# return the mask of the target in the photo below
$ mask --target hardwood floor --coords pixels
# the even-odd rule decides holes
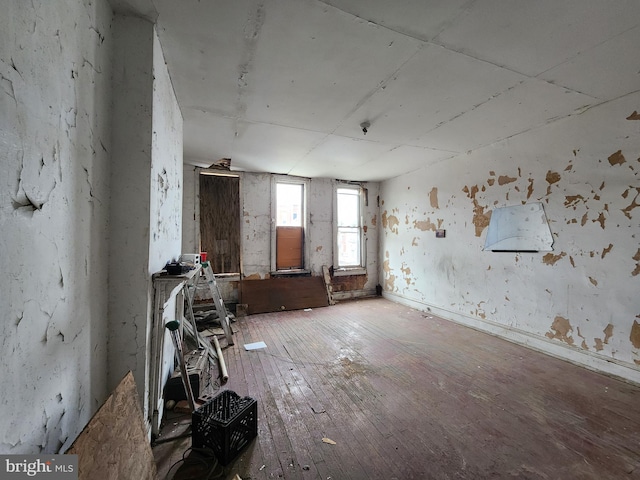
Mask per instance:
[[[466,479],[503,478],[546,479],[640,479],[640,386],[629,384],[380,298],[344,302],[331,307],[255,315],[238,319],[234,346],[223,350],[231,380],[223,387],[258,401],[258,436],[225,470],[220,478],[263,479]],[[154,447],[161,478],[190,445],[188,438]],[[246,352],[242,345],[263,340],[268,348]],[[208,478],[181,468],[175,478]],[[187,418],[168,421],[173,430],[189,423]]]

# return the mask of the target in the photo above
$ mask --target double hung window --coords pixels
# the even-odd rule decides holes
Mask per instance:
[[[362,189],[359,187],[345,186],[339,186],[336,190],[336,250],[337,254],[336,263],[338,268],[354,268],[363,266],[363,242],[362,219]]]

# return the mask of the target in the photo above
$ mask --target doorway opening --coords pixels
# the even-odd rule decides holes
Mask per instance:
[[[207,252],[207,258],[215,274],[238,274],[240,270],[240,180],[237,175],[219,174],[207,172],[201,172],[199,178],[200,216],[200,235],[201,251]]]

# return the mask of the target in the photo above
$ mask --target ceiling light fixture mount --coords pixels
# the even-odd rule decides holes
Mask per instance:
[[[361,123],[360,126],[364,135],[366,135],[370,127],[370,123],[369,121],[365,121]]]

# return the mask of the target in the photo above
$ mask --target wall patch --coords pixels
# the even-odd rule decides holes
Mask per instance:
[[[551,331],[547,332],[546,336],[551,339],[559,339],[565,342],[570,345],[574,345],[574,340],[570,334],[573,330],[568,319],[560,316],[556,316],[551,326]]]
[[[439,209],[438,198],[438,189],[435,187],[433,187],[429,194],[431,207],[435,209]]]
[[[518,179],[515,177],[511,177],[504,175],[503,176],[499,176],[498,180],[498,184],[501,186],[507,184],[515,182]]]
[[[565,256],[567,254],[564,252],[559,253],[561,254],[556,255],[549,253],[545,254],[542,259],[544,264],[549,265],[553,265],[558,262],[561,258]]]
[[[640,194],[640,187],[637,187],[636,190],[637,192],[630,205],[623,209],[622,210],[622,211],[625,215],[627,218],[632,219],[631,212],[634,209],[639,206],[640,206],[637,202],[638,197]],[[623,193],[623,198],[627,198],[626,197]]]
[[[626,117],[626,120],[640,120],[640,114],[636,111],[635,111],[628,117]]]
[[[640,349],[640,323],[636,320],[634,320],[634,322],[632,326],[630,336],[630,340],[633,346]],[[640,315],[636,317],[640,317]]]
[[[387,218],[387,223],[389,230],[390,230],[394,233],[398,234],[399,230],[398,229],[399,223],[400,225],[399,219],[395,216],[390,214]]]
[[[622,150],[618,150],[618,151],[612,154],[608,157],[608,160],[611,166],[617,165],[621,165],[626,162],[626,160],[624,156],[621,151]]]
[[[436,229],[436,225],[431,222],[430,218],[427,218],[427,220],[420,221],[414,220],[414,228],[423,231],[429,231],[427,230],[435,231]]]
[[[612,250],[613,246],[612,244],[609,244],[609,246],[603,249],[603,251],[601,255],[601,257],[603,260],[605,256]]]
[[[614,327],[612,324],[608,324],[606,328],[602,331],[605,335],[605,337],[603,341],[604,344],[608,344],[609,339],[613,336],[613,331]]]

